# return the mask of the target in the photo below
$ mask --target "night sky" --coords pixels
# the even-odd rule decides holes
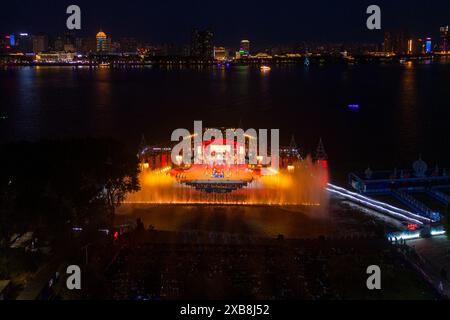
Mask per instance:
[[[269,0],[249,1],[186,0],[180,1],[168,0],[164,1],[142,0],[114,1],[62,0],[22,0],[2,2],[0,13],[0,32],[47,32],[51,34],[60,34],[65,31],[66,7],[71,4],[80,5],[82,12],[82,26],[81,35],[92,36],[100,28],[114,38],[130,36],[153,43],[188,43],[191,29],[196,26],[200,28],[211,27],[215,34],[215,43],[229,46],[236,45],[240,39],[249,38],[254,46],[298,43],[304,41],[321,41],[339,42],[364,41],[373,42],[382,40],[382,32],[369,31],[364,27],[367,16],[365,12],[368,5],[377,3],[382,9],[382,29],[406,29],[414,35],[420,36],[427,35],[438,36],[439,25],[450,24],[450,0],[384,0],[368,1],[364,0],[350,1],[312,0],[308,1],[292,0],[283,1]]]

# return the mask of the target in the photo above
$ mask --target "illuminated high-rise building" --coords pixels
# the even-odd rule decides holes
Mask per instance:
[[[214,58],[213,34],[212,30],[200,30],[194,29],[191,36],[191,47],[190,51],[191,56],[204,59],[210,59]]]
[[[95,38],[89,37],[85,37],[87,38],[82,38],[78,40],[78,51],[85,54],[90,53],[96,52],[97,48],[97,42]]]
[[[18,34],[18,43],[19,51],[25,54],[28,53],[32,53],[33,51],[33,43],[31,35],[25,32],[22,32]]]
[[[425,54],[426,52],[425,44],[425,40],[422,38],[418,38],[416,42],[416,53],[421,54]]]
[[[414,54],[414,41],[413,39],[409,39],[408,42],[408,55]]]
[[[387,32],[385,33],[384,42],[384,51],[387,53],[394,53],[398,55],[402,55],[410,53],[409,52],[409,47],[410,43],[409,42],[410,38],[407,32],[403,31],[401,32]]]
[[[248,40],[241,40],[240,45],[240,50],[239,50],[241,57],[244,56],[249,56],[250,54],[250,41]]]
[[[8,36],[7,37],[9,40],[9,46],[12,48],[16,46],[17,44],[16,38],[15,34],[11,34]]]
[[[49,42],[48,35],[44,33],[39,33],[35,35],[33,35],[32,40],[33,52],[36,53],[40,53],[45,52],[48,50],[48,46]]]
[[[432,53],[433,50],[432,45],[432,39],[428,37],[427,39],[426,37],[425,48],[425,53],[428,54]]]
[[[109,45],[110,41],[107,36],[103,31],[99,31],[96,36],[97,52],[109,52],[110,47]]]
[[[60,52],[64,51],[64,38],[61,36],[57,36],[57,37],[52,39],[52,49],[55,51]]]
[[[126,53],[135,53],[137,52],[138,44],[135,38],[128,37],[124,37],[119,40],[120,46],[120,51]]]
[[[442,26],[440,29],[440,41],[439,48],[441,52],[448,52],[449,50],[449,46],[450,36],[449,31],[449,27],[448,25],[446,26]]]
[[[7,34],[0,36],[2,37],[1,46],[1,52],[13,52],[17,49],[16,46],[17,46],[16,35],[14,34]]]

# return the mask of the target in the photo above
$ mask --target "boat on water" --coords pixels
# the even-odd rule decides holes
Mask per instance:
[[[269,66],[263,65],[260,67],[261,71],[270,71],[271,69],[271,67]]]

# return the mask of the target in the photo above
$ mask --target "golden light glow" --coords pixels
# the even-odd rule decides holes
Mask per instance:
[[[223,169],[224,178],[216,178],[211,176],[211,168],[202,167],[179,170],[178,174],[174,176],[171,168],[167,167],[161,170],[148,170],[141,172],[140,179],[141,189],[138,193],[129,194],[125,203],[160,204],[203,204],[226,205],[261,205],[278,206],[299,205],[318,206],[327,202],[327,194],[324,187],[327,181],[327,170],[309,159],[293,164],[296,170],[292,171],[288,169],[276,170],[272,168],[263,168],[261,172],[235,166]],[[199,181],[213,184],[229,181],[242,181],[246,186],[225,193],[206,192],[195,188],[189,183]]]
[[[103,39],[107,37],[105,33],[102,31],[101,31],[97,33],[96,38],[98,39],[103,38]]]
[[[171,167],[165,167],[164,169],[160,170],[160,173],[166,173],[171,170]]]
[[[411,40],[408,40],[408,53],[411,54],[413,50],[413,40],[409,39]]]

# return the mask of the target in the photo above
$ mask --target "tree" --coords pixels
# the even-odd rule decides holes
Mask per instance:
[[[63,226],[77,224],[94,226],[113,222],[116,207],[125,199],[127,193],[139,190],[138,176],[139,172],[138,160],[134,150],[127,150],[124,145],[110,139],[75,139],[58,141],[43,141],[32,143],[13,143],[0,145],[0,214],[0,244],[5,245],[13,233],[43,228],[52,232],[47,233],[56,236],[65,232]]]
[[[126,152],[125,148],[116,143],[105,145],[106,149],[104,153],[106,156],[106,160],[99,171],[101,175],[99,179],[102,183],[103,189],[100,195],[106,206],[108,217],[107,221],[112,224],[115,214],[115,210],[124,200],[127,193],[138,191],[140,188],[138,176],[139,172],[138,160],[134,153],[130,152]]]
[[[109,213],[112,220],[115,215],[115,209],[124,201],[126,194],[131,192],[135,192],[139,190],[139,184],[138,179],[131,176],[116,176],[112,175],[108,180],[105,185],[105,197]]]

